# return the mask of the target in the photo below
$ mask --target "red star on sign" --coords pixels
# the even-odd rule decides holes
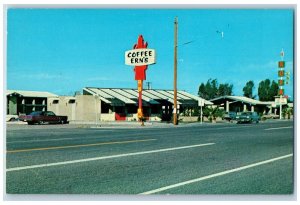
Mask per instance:
[[[134,67],[135,75],[135,80],[146,80],[146,73],[147,65],[142,65],[144,66],[136,66]],[[146,41],[145,43],[142,35],[139,35],[137,44],[135,44],[133,48],[136,49],[138,49],[147,48],[148,44]]]

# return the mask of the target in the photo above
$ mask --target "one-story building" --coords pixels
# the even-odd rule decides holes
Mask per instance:
[[[67,115],[70,121],[121,121],[119,120],[133,121],[137,121],[138,95],[138,89],[111,88],[103,88],[87,87],[83,89],[83,95],[52,97],[48,97],[48,109],[59,115]],[[142,91],[143,107],[143,113],[146,119],[153,121],[170,120],[173,114],[173,105],[174,101],[173,90],[153,89],[147,89]],[[213,103],[191,94],[185,91],[177,91],[177,105],[179,105],[179,113],[187,110],[191,110],[198,106],[198,101],[203,100],[205,105],[212,105]]]
[[[33,91],[13,90],[8,90],[6,91],[7,101],[7,112],[6,110],[7,115],[13,115],[28,114],[34,111],[47,111],[47,98],[50,97],[56,97],[58,96],[54,94],[49,92]]]
[[[112,88],[104,88],[86,87],[81,94],[73,96],[59,96],[49,92],[31,91],[7,90],[7,115],[13,115],[28,114],[34,111],[52,111],[58,115],[67,115],[70,121],[121,121],[119,120],[133,121],[137,121],[138,95],[138,89]],[[279,105],[275,105],[275,101],[271,102],[265,102],[241,96],[224,96],[213,99],[209,101],[187,92],[179,90],[177,96],[178,113],[181,120],[189,120],[192,118],[197,118],[197,116],[192,116],[192,113],[199,108],[199,101],[203,101],[205,106],[216,106],[223,107],[225,111],[230,112],[255,111],[267,115],[272,114],[279,115]],[[143,102],[143,113],[147,120],[154,121],[168,121],[172,119],[174,106],[173,107],[174,99],[173,90],[157,89],[145,89],[142,96]],[[287,105],[282,106],[291,107],[288,103]]]
[[[209,100],[212,102],[216,105],[223,107],[226,112],[231,112],[229,111],[236,112],[251,111],[255,111],[262,114],[272,114],[279,115],[279,105],[276,105],[274,101],[265,102],[243,96],[222,96]],[[284,104],[285,107],[288,104]]]

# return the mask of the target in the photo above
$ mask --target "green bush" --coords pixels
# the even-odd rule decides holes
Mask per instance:
[[[214,119],[215,121],[217,117],[223,117],[224,114],[224,110],[219,109],[219,107],[213,107],[215,108],[209,107],[205,107],[203,111],[203,116],[206,116],[209,120],[211,123]]]

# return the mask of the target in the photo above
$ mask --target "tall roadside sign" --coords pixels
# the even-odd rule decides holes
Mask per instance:
[[[143,127],[144,123],[144,118],[142,106],[142,96],[143,84],[143,80],[146,80],[146,72],[148,65],[157,63],[156,62],[156,54],[154,49],[147,49],[148,43],[144,41],[143,36],[139,34],[138,41],[138,42],[134,45],[132,50],[129,50],[125,52],[125,64],[128,65],[135,66],[134,68],[135,76],[135,80],[137,80],[138,94],[138,108],[137,113],[139,121],[141,121]]]
[[[285,84],[284,80],[285,72],[284,67],[285,69],[284,53],[283,48],[280,54],[281,58],[281,61],[278,62],[278,81],[279,89],[278,94],[279,96],[283,96],[284,94],[284,84]]]
[[[280,54],[281,58],[281,61],[278,62],[278,83],[279,87],[278,94],[279,97],[275,98],[275,103],[280,105],[280,112],[279,114],[281,120],[282,118],[282,104],[287,104],[284,102],[288,99],[284,98],[283,99],[284,93],[284,88],[285,82],[284,78],[285,76],[285,72],[284,67],[285,69],[284,52],[284,51],[283,48]]]

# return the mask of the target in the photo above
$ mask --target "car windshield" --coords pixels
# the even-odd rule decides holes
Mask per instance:
[[[35,116],[41,115],[43,113],[41,111],[38,111],[30,113],[30,115]]]
[[[45,114],[48,116],[54,116],[56,115],[52,112],[50,111]]]
[[[247,112],[242,112],[241,115],[251,115],[251,113]]]

